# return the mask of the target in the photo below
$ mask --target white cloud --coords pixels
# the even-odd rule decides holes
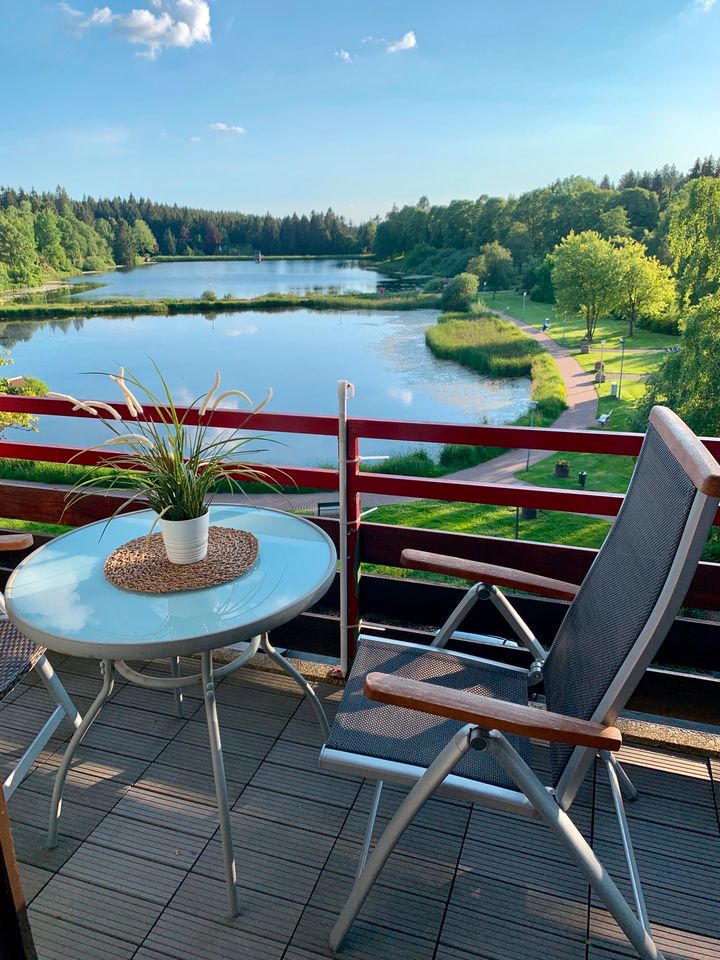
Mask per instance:
[[[189,139],[191,143],[195,144],[198,143],[202,142],[202,138],[198,136],[191,136]]]
[[[108,6],[96,8],[88,15],[64,2],[58,5],[76,31],[84,31],[97,27],[107,27],[123,36],[131,43],[145,47],[139,55],[153,60],[164,47],[188,48],[197,43],[207,43],[211,42],[210,8],[207,0],[149,0],[152,9],[146,8],[133,9],[127,14],[116,13]]]
[[[353,58],[351,54],[347,51],[342,48],[334,52],[334,57],[344,62],[351,62]]]
[[[396,41],[390,42],[386,48],[386,52],[392,54],[402,51],[412,49],[417,46],[417,41],[415,33],[412,30],[405,33],[401,39]]]
[[[212,123],[208,126],[211,131],[223,133],[229,133],[239,135],[246,133],[246,129],[240,126],[234,125],[229,125],[225,123],[219,122],[217,123]]]
[[[709,13],[715,5],[718,0],[694,0],[694,5],[696,9],[703,13]]]

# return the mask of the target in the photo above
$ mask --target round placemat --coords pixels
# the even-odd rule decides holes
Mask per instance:
[[[257,558],[259,546],[257,538],[249,532],[226,527],[210,526],[207,559],[191,564],[175,564],[168,561],[161,533],[139,537],[116,549],[105,561],[104,570],[106,578],[118,588],[132,592],[157,594],[201,589],[220,585],[239,577],[251,568]]]

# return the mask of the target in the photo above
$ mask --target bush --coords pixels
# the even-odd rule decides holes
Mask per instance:
[[[460,273],[449,281],[441,297],[441,305],[443,310],[465,312],[469,310],[478,291],[478,279],[474,274]]]
[[[537,342],[528,337],[512,323],[494,316],[481,316],[471,320],[462,315],[444,314],[436,325],[426,330],[426,342],[433,353],[444,359],[452,359],[482,374],[498,377],[530,376],[532,380],[532,395],[538,406],[536,413],[542,423],[554,421],[566,407],[565,385],[554,360]]]
[[[205,301],[217,301],[217,295],[215,291],[209,289],[204,291],[201,296],[201,299]]]

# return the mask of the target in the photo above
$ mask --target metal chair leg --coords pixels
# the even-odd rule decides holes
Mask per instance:
[[[569,816],[563,811],[532,770],[502,734],[496,730],[488,733],[488,747],[501,765],[525,794],[551,830],[558,838],[572,861],[576,864],[592,888],[605,905],[642,960],[665,960],[642,921],[635,915],[615,883]]]
[[[57,676],[52,666],[44,654],[38,661],[35,668],[52,699],[61,707],[65,717],[76,730],[82,722],[82,717],[69,695]]]
[[[625,799],[629,801],[634,801],[638,799],[639,793],[624,768],[614,755],[607,752],[603,752],[603,758],[609,761],[616,772],[622,794]]]
[[[181,687],[176,687],[173,691],[177,717],[184,718],[183,701],[183,693]],[[171,678],[177,679],[181,677],[180,667],[180,657],[171,657],[170,662]]]
[[[215,787],[223,854],[228,903],[228,912],[231,920],[238,914],[238,896],[236,884],[236,871],[233,847],[229,802],[217,711],[211,652],[202,652],[202,667],[203,691]]]
[[[614,806],[618,822],[624,853],[630,876],[632,891],[639,917],[646,931],[650,934],[650,925],[630,833],[622,798],[621,784],[616,766],[612,762],[611,756],[604,751],[601,756],[605,763],[607,772]]]
[[[370,849],[376,819],[384,783],[383,781],[377,781],[374,792],[370,811],[368,816],[361,854],[358,863],[356,871],[356,877],[359,877],[366,865]]]
[[[368,859],[366,867],[356,879],[347,901],[330,934],[329,943],[333,951],[338,950],[367,897],[376,879],[400,838],[423,804],[428,799],[467,752],[470,747],[475,730],[470,724],[461,729],[441,752],[407,795],[381,836]]]
[[[75,731],[66,749],[61,763],[56,775],[50,809],[48,836],[48,848],[53,850],[57,845],[57,839],[59,820],[62,804],[62,794],[67,775],[76,750],[104,704],[112,692],[114,684],[114,674],[113,665],[110,660],[102,660],[100,666],[103,683],[100,691]]]

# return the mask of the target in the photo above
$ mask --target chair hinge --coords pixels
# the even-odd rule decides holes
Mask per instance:
[[[532,662],[528,672],[528,683],[531,687],[542,682],[544,677],[544,665],[545,661],[539,659]]]

